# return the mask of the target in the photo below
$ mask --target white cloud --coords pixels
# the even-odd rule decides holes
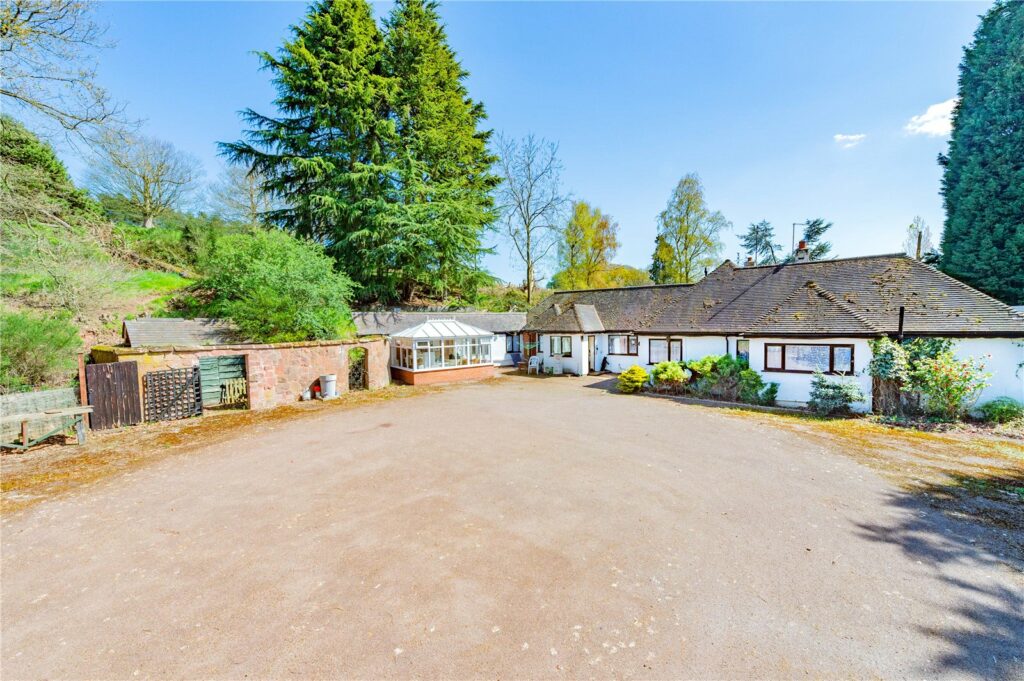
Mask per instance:
[[[867,136],[866,134],[835,134],[833,137],[834,141],[843,149],[850,149],[860,144]]]
[[[952,123],[951,119],[953,110],[956,103],[956,98],[952,98],[943,102],[929,106],[923,114],[913,116],[903,128],[906,133],[914,135],[924,135],[936,137],[941,137],[949,135],[952,129]]]

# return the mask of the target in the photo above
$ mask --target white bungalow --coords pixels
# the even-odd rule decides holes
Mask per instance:
[[[492,356],[494,334],[487,330],[478,328],[453,319],[438,318],[429,320],[391,334],[391,370],[393,379],[410,385],[475,380],[494,376],[494,367]]]
[[[778,403],[799,406],[807,403],[813,371],[853,376],[869,398],[854,408],[863,411],[871,409],[871,379],[866,370],[871,357],[869,341],[880,336],[954,338],[956,355],[982,358],[993,376],[978,402],[1007,396],[1024,402],[1024,314],[916,260],[900,254],[817,261],[806,260],[806,251],[797,251],[798,262],[783,265],[738,267],[727,260],[697,284],[652,286],[556,292],[530,311],[523,337],[537,339],[538,351],[547,365],[560,365],[564,372],[582,375],[601,370],[620,372],[636,364],[649,369],[661,361],[695,360],[714,353],[741,356],[768,381],[779,383]]]

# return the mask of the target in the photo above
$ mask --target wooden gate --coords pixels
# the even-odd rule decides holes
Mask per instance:
[[[200,358],[201,392],[201,399],[203,408],[209,408],[221,406],[246,406],[247,389],[245,363],[245,355],[235,355],[233,356],[217,356]]]
[[[134,425],[142,422],[142,408],[139,389],[138,368],[134,361],[94,364],[85,366],[88,403],[94,408],[90,421],[92,429],[106,429],[129,425]]]
[[[182,368],[151,372],[144,375],[145,391],[145,415],[147,421],[173,420],[202,415],[202,405],[199,367]]]

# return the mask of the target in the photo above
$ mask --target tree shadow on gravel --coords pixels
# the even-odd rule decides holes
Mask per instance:
[[[896,545],[909,557],[927,567],[935,581],[954,591],[959,604],[946,612],[953,618],[942,626],[918,626],[918,630],[931,637],[939,637],[951,645],[951,650],[933,661],[932,668],[920,670],[923,675],[974,676],[987,679],[1024,679],[1024,476],[1023,472],[992,476],[951,475],[947,483],[920,483],[910,490],[891,493],[888,504],[905,512],[893,515],[896,519],[889,525],[858,524],[859,534],[867,539]],[[965,575],[974,575],[979,567],[993,574],[993,578],[965,579]]]

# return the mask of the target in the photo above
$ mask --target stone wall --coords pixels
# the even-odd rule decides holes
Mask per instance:
[[[390,384],[390,359],[388,341],[381,337],[351,340],[264,344],[247,344],[201,347],[165,347],[139,348],[108,346],[95,346],[91,352],[94,362],[134,361],[138,363],[140,382],[145,373],[167,369],[195,366],[201,357],[245,355],[250,409],[263,409],[297,401],[323,374],[337,374],[337,389],[340,394],[348,391],[349,350],[364,348],[367,353],[368,388],[373,389]]]

